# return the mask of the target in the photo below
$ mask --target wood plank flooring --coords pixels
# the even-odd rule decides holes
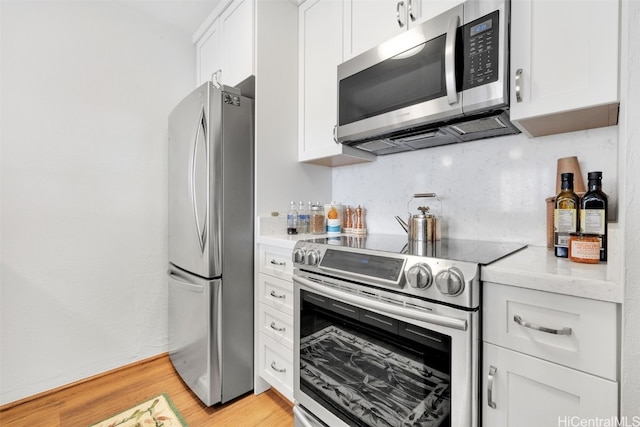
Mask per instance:
[[[293,426],[292,407],[291,403],[276,392],[271,390],[256,396],[252,392],[223,405],[207,407],[194,395],[182,381],[172,366],[168,355],[164,354],[58,389],[0,407],[0,426],[25,427],[84,427],[107,418],[161,393],[167,393],[190,427],[212,426],[231,427],[282,427]]]

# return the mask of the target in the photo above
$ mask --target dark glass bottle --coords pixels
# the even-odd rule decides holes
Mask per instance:
[[[569,241],[570,234],[578,232],[578,219],[579,197],[574,191],[573,178],[573,173],[561,173],[561,192],[557,195],[555,200],[554,221],[554,248],[555,256],[567,258]]]
[[[583,197],[580,204],[580,233],[599,235],[600,239],[600,261],[607,261],[607,226],[608,204],[608,197],[602,190],[602,172],[588,172],[588,191]]]

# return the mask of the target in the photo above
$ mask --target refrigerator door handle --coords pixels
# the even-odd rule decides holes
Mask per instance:
[[[201,252],[204,253],[207,237],[207,229],[206,227],[209,208],[209,185],[207,181],[205,218],[204,216],[201,226],[198,211],[198,203],[196,185],[196,164],[198,152],[198,143],[201,138],[204,142],[205,146],[205,154],[208,158],[207,135],[207,131],[206,114],[204,106],[201,111],[200,117],[193,145],[193,149],[190,169],[191,167],[191,200],[193,208],[194,220]]]

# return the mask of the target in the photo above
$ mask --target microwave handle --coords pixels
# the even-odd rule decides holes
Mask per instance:
[[[455,65],[455,52],[457,29],[459,27],[460,17],[456,15],[450,18],[446,36],[445,53],[445,80],[447,93],[447,97],[449,105],[455,105],[458,101],[456,86],[455,71],[456,73]]]

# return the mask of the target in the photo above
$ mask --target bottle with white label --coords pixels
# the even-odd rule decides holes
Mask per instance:
[[[305,208],[304,204],[301,200],[299,203],[298,216],[298,233],[303,234],[309,232],[309,212]]]
[[[561,173],[561,192],[557,195],[555,200],[554,221],[554,248],[555,256],[567,258],[570,234],[578,232],[578,219],[579,197],[574,191],[573,183],[574,173]]]
[[[608,203],[608,197],[602,190],[602,171],[588,172],[588,191],[583,197],[580,204],[580,233],[598,235],[600,242],[600,261],[607,261],[607,225]]]
[[[287,234],[294,235],[298,233],[298,213],[295,208],[295,204],[294,201],[291,201],[289,210],[287,214]]]

